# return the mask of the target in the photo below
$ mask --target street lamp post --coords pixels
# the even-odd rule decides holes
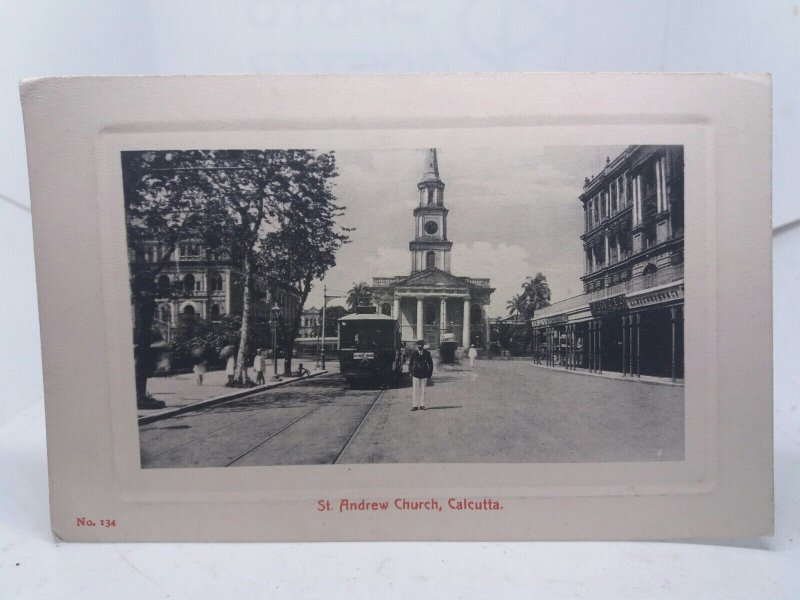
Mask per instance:
[[[278,320],[281,310],[277,302],[275,302],[271,309],[271,316],[272,334],[273,332],[272,341],[273,363],[273,374],[272,381],[279,381],[278,370],[277,341],[277,336]]]
[[[326,316],[326,309],[328,297],[327,294],[327,287],[328,286],[324,285],[323,292],[323,304],[322,327],[322,340],[320,356],[321,356],[321,367],[324,371],[326,367],[325,346],[325,338]]]

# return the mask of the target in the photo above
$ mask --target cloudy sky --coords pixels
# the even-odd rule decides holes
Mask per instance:
[[[540,271],[546,275],[555,301],[582,293],[580,278],[583,272],[582,246],[579,236],[582,232],[582,208],[578,199],[585,177],[599,172],[608,156],[613,158],[623,150],[623,146],[571,147],[489,148],[437,147],[440,178],[445,184],[444,204],[449,208],[448,238],[453,242],[451,272],[458,276],[489,277],[495,290],[489,311],[491,316],[507,315],[506,302],[517,293],[526,277]],[[371,283],[372,277],[410,274],[410,254],[408,245],[414,235],[413,209],[418,203],[417,183],[424,172],[427,148],[400,150],[336,150],[340,176],[336,180],[336,196],[347,209],[341,224],[356,228],[351,234],[352,242],[339,251],[336,265],[324,278],[329,290],[345,293],[357,280]],[[312,291],[305,306],[322,306],[322,283]],[[343,298],[330,304],[344,304]]]

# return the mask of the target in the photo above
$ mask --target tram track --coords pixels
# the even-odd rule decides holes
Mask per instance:
[[[274,410],[274,406],[268,405],[254,411],[243,418],[237,419],[208,431],[202,435],[190,439],[180,444],[165,449],[150,456],[151,460],[179,449],[200,441],[224,430],[235,426],[252,419],[253,415],[265,411]],[[296,422],[314,412],[323,406],[330,403],[335,399],[343,394],[346,390],[340,390],[327,400],[319,404],[296,420],[288,425],[290,426]],[[230,402],[235,402],[240,401],[240,399],[235,399]],[[224,403],[217,406],[224,408]],[[185,414],[180,416],[184,419],[187,415]],[[285,430],[289,426],[285,426],[281,431]]]
[[[339,460],[358,432],[377,403],[380,398],[386,389],[381,389],[376,396],[371,405],[362,418],[334,459],[331,464],[337,464]]]
[[[318,397],[313,405],[305,407],[301,414],[285,415],[290,419],[280,419],[284,423],[276,423],[274,417],[265,417],[279,427],[269,432],[265,431],[259,436],[257,427],[247,426],[247,422],[254,419],[258,422],[263,414],[290,407],[277,406],[273,403],[260,408],[252,407],[245,416],[237,418],[223,424],[219,422],[212,428],[182,441],[175,440],[176,444],[165,447],[143,459],[143,464],[168,466],[177,462],[168,456],[196,456],[197,448],[219,448],[211,452],[220,452],[224,445],[236,445],[235,440],[239,438],[239,448],[229,448],[233,451],[226,457],[222,456],[218,466],[239,466],[258,462],[257,457],[274,447],[277,452],[298,435],[307,435],[308,428],[319,427],[320,419],[327,421],[332,414],[337,416],[325,431],[325,437],[329,439],[326,452],[318,457],[317,464],[336,464],[340,462],[378,403],[386,390],[367,390],[355,392],[348,388],[333,388],[323,395]],[[331,406],[340,408],[346,412],[320,413],[320,409],[325,408],[329,410]],[[340,416],[349,412],[350,418],[344,419]],[[219,439],[222,446],[208,440]],[[360,406],[360,410],[355,410],[355,406]],[[211,416],[216,411],[208,411]]]
[[[232,466],[236,463],[252,453],[265,444],[273,440],[323,407],[330,404],[337,398],[343,395],[348,390],[342,390],[327,401],[319,405],[295,419],[274,433],[268,436],[226,464],[226,467]],[[382,389],[377,393],[370,406],[348,437],[345,443],[337,453],[333,460],[330,464],[336,464],[358,432],[385,390]]]

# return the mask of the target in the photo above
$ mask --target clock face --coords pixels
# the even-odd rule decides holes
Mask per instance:
[[[425,223],[424,228],[426,233],[431,234],[435,234],[438,230],[438,224],[434,221],[429,221]]]

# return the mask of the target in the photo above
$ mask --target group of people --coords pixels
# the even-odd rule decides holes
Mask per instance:
[[[255,385],[265,385],[265,371],[268,358],[264,349],[259,348],[255,353],[252,364],[252,368],[255,375]],[[231,353],[226,360],[226,366],[225,370],[227,378],[226,387],[233,387],[236,367],[236,362],[235,353]],[[202,386],[204,382],[204,376],[207,370],[207,365],[205,360],[200,360],[195,365],[193,370],[196,376],[196,384]],[[303,363],[299,363],[297,370],[292,372],[290,376],[297,377],[303,377],[309,375],[310,371],[304,367]],[[245,377],[249,380],[249,376],[245,372]]]

